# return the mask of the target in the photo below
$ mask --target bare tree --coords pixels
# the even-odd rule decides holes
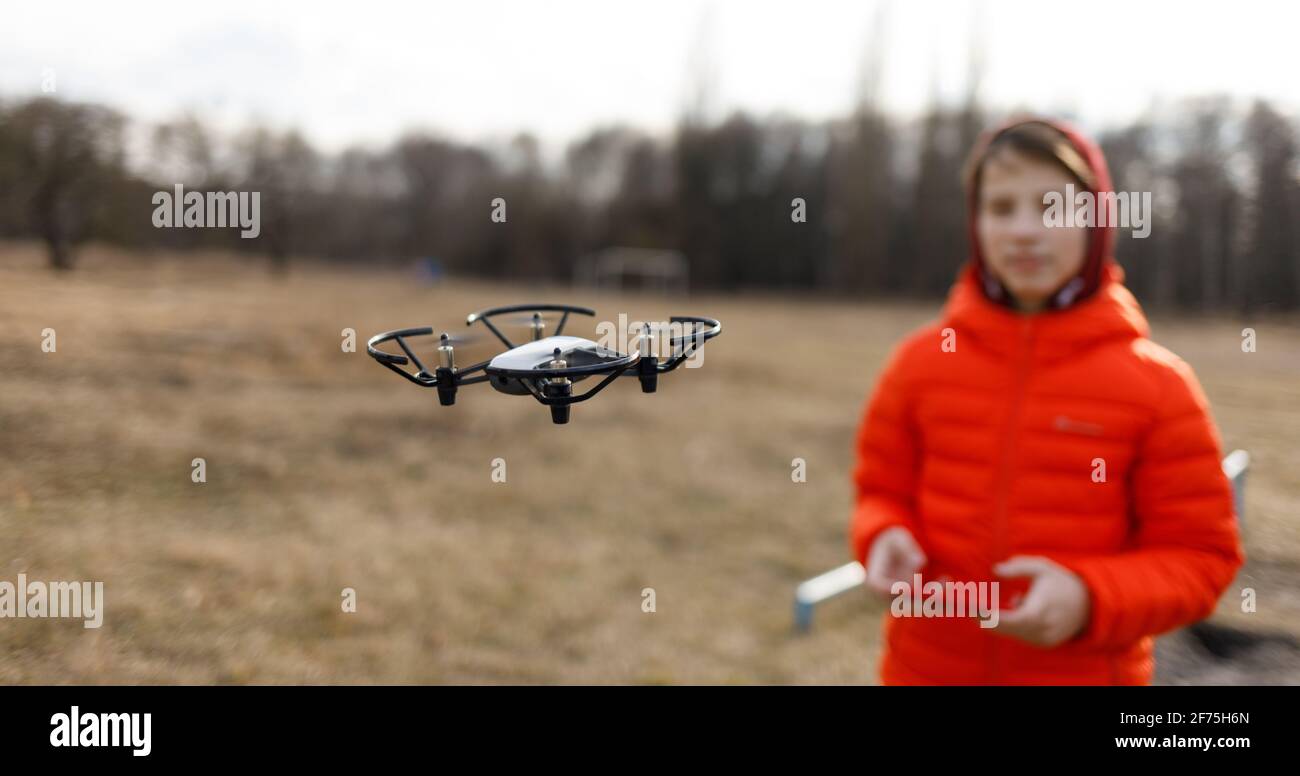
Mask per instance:
[[[39,98],[24,102],[6,113],[0,137],[8,163],[3,168],[12,179],[4,183],[19,193],[30,229],[46,243],[51,267],[60,271],[73,268],[76,247],[103,226],[110,183],[124,177],[124,118],[115,111],[100,106]]]
[[[1259,301],[1284,309],[1293,309],[1300,305],[1300,159],[1294,127],[1264,101],[1255,103],[1247,122],[1245,135],[1252,163],[1255,188],[1246,257],[1247,266],[1245,292],[1239,301],[1240,309],[1246,311]]]

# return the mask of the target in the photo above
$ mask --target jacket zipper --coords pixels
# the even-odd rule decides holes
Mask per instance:
[[[999,470],[994,529],[994,563],[1004,561],[1007,551],[1007,514],[1012,471],[1015,460],[1015,441],[1018,437],[1018,427],[1023,399],[1033,353],[1034,329],[1032,319],[1027,317],[1022,323],[1020,351],[1011,394],[1011,404],[1000,445],[1002,453]],[[1002,644],[997,636],[992,641],[991,683],[1001,683],[1004,668],[1002,664]],[[1000,599],[997,605],[1003,605]]]

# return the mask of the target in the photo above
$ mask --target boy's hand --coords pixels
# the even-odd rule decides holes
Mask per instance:
[[[1072,638],[1084,629],[1089,618],[1090,598],[1086,585],[1074,572],[1044,557],[1032,556],[1015,556],[993,567],[995,574],[1004,577],[1031,577],[1031,585],[1018,607],[1012,610],[1000,610],[996,630],[1039,647],[1053,647]]]
[[[910,532],[905,527],[893,526],[882,530],[873,542],[867,556],[865,584],[873,591],[884,596],[891,596],[891,586],[898,581],[911,582],[912,575],[921,569],[926,563],[926,557]]]

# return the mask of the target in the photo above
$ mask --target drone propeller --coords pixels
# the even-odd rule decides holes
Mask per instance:
[[[548,327],[548,318],[552,325],[562,317],[558,315],[544,315],[540,312],[534,312],[530,315],[520,314],[513,314],[506,316],[502,316],[507,323],[529,326],[531,335],[530,339],[534,341],[544,338]]]
[[[532,330],[532,341],[538,341],[545,337],[545,320],[542,316],[543,312],[563,312],[555,328],[554,335],[561,335],[571,313],[575,313],[588,316],[595,316],[595,311],[589,308],[570,305],[548,304],[522,304],[486,309],[467,315],[466,324],[470,325],[479,320],[508,348],[518,347],[494,325],[491,318],[513,313],[532,313],[526,320]]]
[[[498,316],[498,319],[503,320],[508,323],[526,325],[531,323],[536,318],[540,318],[545,321],[554,321],[559,319],[561,315],[548,312],[543,313],[536,312],[529,314],[511,314]]]
[[[702,334],[701,323],[692,321],[659,322],[644,322],[638,327],[629,327],[628,333],[637,336],[637,351],[644,355],[659,355],[657,345],[661,343],[668,346],[669,350],[675,354],[680,353],[683,348]],[[668,339],[660,340],[658,336],[665,333],[669,335]]]
[[[431,342],[423,337],[419,345],[412,345],[400,337],[396,338],[399,346],[415,363],[417,367],[416,378],[430,378],[441,369],[456,372],[455,347],[481,341],[482,337],[473,334],[463,335],[453,335],[443,332],[436,341]],[[430,370],[415,354],[429,352],[436,352],[438,358],[437,365],[438,369]],[[431,334],[431,330],[425,329],[418,333]],[[398,363],[406,363],[404,359]]]
[[[438,361],[440,368],[456,371],[455,354],[455,347],[479,342],[483,340],[481,336],[473,334],[459,335],[451,335],[446,332],[441,332],[435,345],[425,345],[424,350],[435,350],[438,355]]]
[[[430,341],[424,342],[413,348],[418,352],[428,352],[433,351],[445,344],[446,345],[457,347],[469,345],[484,341],[482,335],[472,334],[456,335],[452,334],[442,333],[437,341]]]

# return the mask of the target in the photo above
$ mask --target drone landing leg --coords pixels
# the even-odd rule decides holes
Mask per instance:
[[[572,394],[572,384],[567,378],[560,381],[548,381],[543,390],[544,396],[556,398],[569,398]],[[553,424],[568,424],[570,417],[570,405],[550,405]]]
[[[440,403],[443,406],[449,406],[455,404],[456,390],[455,377],[452,369],[445,367],[438,367],[435,372],[437,381],[437,390]]]
[[[637,365],[638,375],[641,387],[643,393],[655,393],[657,388],[657,381],[658,371],[657,358],[653,356],[642,356],[639,360]]]

